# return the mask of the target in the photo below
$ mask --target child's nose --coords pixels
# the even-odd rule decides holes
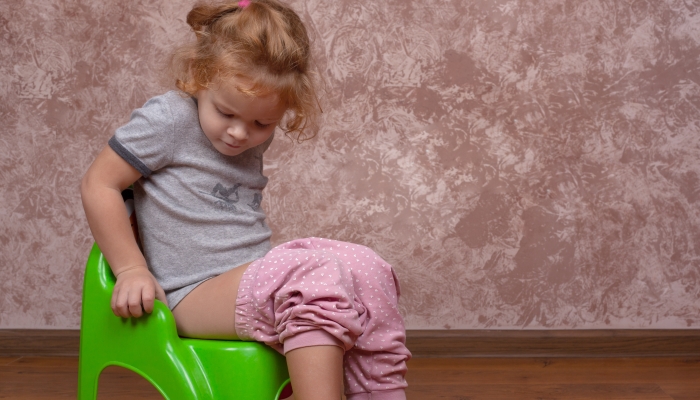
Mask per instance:
[[[248,136],[247,129],[244,124],[240,123],[234,123],[227,129],[227,133],[236,140],[239,141],[245,140]]]

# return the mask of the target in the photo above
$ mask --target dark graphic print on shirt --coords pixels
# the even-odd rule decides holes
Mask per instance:
[[[218,199],[213,203],[218,209],[236,213],[240,212],[236,205],[240,200],[239,189],[243,184],[237,183],[230,187],[227,187],[220,183],[216,183],[211,192],[205,192],[201,191],[199,192]],[[252,210],[257,211],[260,207],[262,196],[260,193],[253,193],[253,200],[247,204]]]

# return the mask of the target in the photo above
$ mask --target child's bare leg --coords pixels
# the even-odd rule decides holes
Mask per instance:
[[[237,339],[235,328],[235,312],[237,292],[241,278],[249,264],[245,264],[206,281],[201,284],[191,292],[177,305],[173,311],[178,331],[181,336],[212,339]]]
[[[341,399],[343,364],[343,351],[339,346],[324,345],[298,348],[286,353],[287,363],[294,393],[293,400],[337,400]]]

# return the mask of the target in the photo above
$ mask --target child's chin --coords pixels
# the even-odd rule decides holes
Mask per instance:
[[[223,145],[223,146],[217,149],[221,154],[229,156],[235,156],[240,154],[246,149],[242,148],[232,148],[225,145]]]

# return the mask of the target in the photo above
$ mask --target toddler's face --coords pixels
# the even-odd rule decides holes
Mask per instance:
[[[204,89],[197,92],[198,110],[201,128],[214,147],[221,153],[228,156],[234,156],[263,143],[271,136],[284,115],[286,110],[280,103],[277,95],[273,94],[259,97],[249,95],[238,90],[235,80],[219,86],[215,89]]]

